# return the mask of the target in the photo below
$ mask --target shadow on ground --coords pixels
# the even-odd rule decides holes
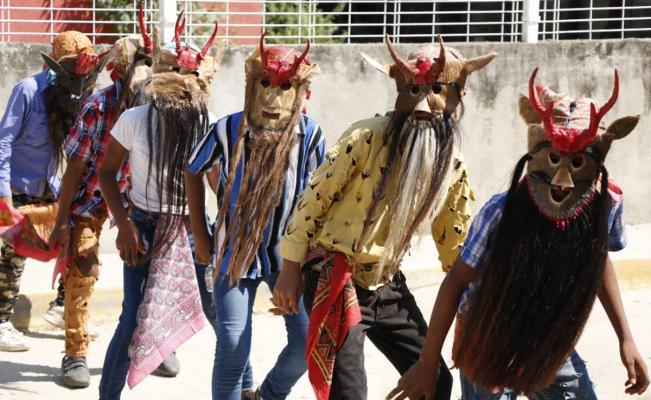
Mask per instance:
[[[0,361],[0,371],[3,371],[0,375],[0,391],[5,390],[16,390],[31,393],[31,391],[14,387],[13,383],[30,382],[52,382],[59,386],[64,387],[60,377],[61,371],[59,367],[19,363],[14,362]],[[102,368],[91,368],[90,371],[91,376],[101,376]]]

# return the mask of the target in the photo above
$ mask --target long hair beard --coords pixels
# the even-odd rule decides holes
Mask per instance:
[[[380,262],[380,269],[396,269],[409,246],[412,236],[434,217],[439,211],[445,200],[450,179],[458,129],[454,119],[435,117],[425,120],[415,120],[403,114],[392,117],[386,139],[390,141],[387,167],[382,172],[383,176],[373,195],[373,199],[365,221],[360,239],[361,244],[365,243],[373,225],[380,218],[387,218],[389,229]],[[378,204],[387,197],[387,215],[378,217],[375,212],[385,209]]]
[[[299,139],[294,129],[300,118],[302,101],[307,91],[307,85],[300,85],[292,107],[293,113],[286,127],[281,130],[250,130],[248,119],[248,115],[253,97],[255,79],[247,80],[245,105],[239,129],[239,134],[229,166],[229,171],[219,209],[215,232],[220,232],[228,219],[224,238],[217,241],[216,265],[221,267],[226,251],[230,252],[227,271],[231,283],[239,283],[244,271],[248,269],[253,262],[264,236],[264,232],[272,212],[280,203],[284,189],[286,173],[289,167],[291,151]],[[231,209],[230,200],[235,179],[238,172],[243,150],[247,145],[247,155],[235,209]]]
[[[55,164],[59,165],[63,160],[63,145],[71,128],[73,127],[83,99],[76,100],[71,98],[70,90],[62,86],[56,85],[51,85],[46,88],[44,92],[44,99],[47,113],[49,138],[53,148]]]
[[[521,159],[515,171],[492,251],[481,269],[466,312],[461,319],[461,335],[454,362],[466,377],[475,384],[488,389],[499,388],[510,388],[517,394],[530,394],[549,385],[575,346],[589,315],[601,282],[607,253],[609,199],[607,170],[601,167],[601,192],[562,230],[557,229],[552,222],[540,213],[530,195],[525,181],[519,182],[524,166],[529,159],[528,155]]]
[[[149,190],[153,186],[159,201],[159,215],[166,217],[159,220],[160,240],[154,244],[154,249],[158,250],[175,240],[178,225],[184,223],[184,219],[186,207],[186,195],[184,181],[184,170],[193,149],[203,135],[207,130],[209,119],[207,107],[203,105],[199,108],[189,106],[180,109],[177,105],[171,106],[161,101],[155,101],[150,104],[147,116],[147,138],[149,158],[146,195],[147,199]],[[153,130],[153,121],[156,117],[156,131]],[[149,184],[153,178],[154,184]]]

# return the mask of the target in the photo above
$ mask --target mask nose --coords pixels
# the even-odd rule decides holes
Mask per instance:
[[[427,97],[428,96],[423,96],[423,97],[416,105],[414,109],[414,112],[421,111],[425,112],[430,113],[431,111]]]
[[[564,189],[573,189],[574,187],[573,181],[570,173],[568,167],[561,167],[557,172],[552,180],[552,185],[555,185]]]

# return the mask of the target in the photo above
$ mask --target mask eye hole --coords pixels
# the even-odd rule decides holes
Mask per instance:
[[[549,153],[549,159],[552,165],[556,165],[560,163],[561,159],[561,155],[556,152],[553,151]]]
[[[433,90],[434,94],[438,94],[442,91],[442,87],[440,83],[435,83],[432,87],[432,92]]]
[[[421,89],[419,85],[412,85],[411,90],[412,95],[416,95],[420,94],[421,90]]]
[[[289,90],[292,86],[290,82],[288,81],[286,82],[285,82],[280,86],[283,91],[285,91]]]
[[[574,156],[571,161],[572,166],[574,169],[578,169],[582,167],[585,163],[585,158],[584,156],[579,154]]]
[[[180,71],[180,67],[174,67],[171,69],[175,72],[179,73]]]
[[[266,88],[270,86],[271,83],[270,82],[268,79],[262,79],[260,82],[261,85]]]

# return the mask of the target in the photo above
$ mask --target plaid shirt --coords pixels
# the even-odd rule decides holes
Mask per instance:
[[[98,91],[87,100],[82,109],[73,128],[67,138],[64,146],[66,154],[70,158],[80,159],[86,162],[86,167],[80,180],[79,186],[71,207],[71,216],[87,215],[97,207],[106,208],[106,204],[101,194],[98,181],[98,171],[105,155],[110,137],[110,132],[119,114],[119,100],[121,88],[121,83],[117,80],[115,83]],[[122,193],[126,195],[129,185],[129,168],[126,159],[122,166],[119,176],[119,186]]]
[[[460,256],[463,262],[475,269],[481,268],[494,244],[498,226],[506,204],[507,191],[494,196],[486,203],[474,219],[463,247]],[[608,247],[609,251],[618,251],[623,249],[626,245],[626,240],[625,227],[623,221],[623,204],[621,195],[615,195],[613,199],[612,207],[609,213],[608,223],[609,225],[609,240]],[[467,301],[473,286],[472,284],[465,290],[458,309],[462,310]]]

